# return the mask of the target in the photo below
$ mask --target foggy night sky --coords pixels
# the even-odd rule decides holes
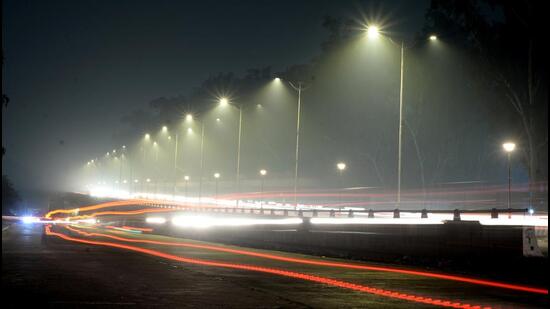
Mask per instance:
[[[3,1],[3,48],[4,54],[3,83],[4,93],[10,97],[9,109],[3,110],[2,133],[3,143],[8,150],[3,163],[3,173],[10,177],[19,191],[56,188],[64,172],[88,159],[88,155],[111,147],[114,135],[123,125],[119,119],[136,109],[145,108],[150,101],[161,96],[174,96],[184,93],[212,74],[231,71],[239,74],[250,68],[271,65],[275,72],[296,63],[306,63],[320,51],[320,44],[327,35],[321,24],[324,15],[360,18],[374,7],[397,18],[397,30],[411,36],[421,28],[428,1],[384,1],[382,6],[368,2],[346,1],[205,1],[197,2],[157,1]]]

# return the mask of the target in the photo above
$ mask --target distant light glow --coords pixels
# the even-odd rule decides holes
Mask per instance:
[[[187,131],[187,133],[191,134],[192,132],[193,134],[193,129],[192,128],[188,128]]]
[[[340,162],[338,164],[337,162],[337,166],[338,170],[342,171],[346,169],[346,163]]]
[[[214,178],[218,179],[218,177],[219,179],[221,175],[219,174],[221,173],[214,173]]]
[[[40,221],[40,219],[36,217],[30,216],[25,216],[21,218],[22,222],[26,224],[36,223]]]
[[[185,181],[189,181],[190,179],[190,177],[186,175],[185,174],[184,179]]]
[[[146,223],[153,224],[164,224],[166,221],[167,220],[163,217],[148,217],[145,219]]]
[[[162,132],[166,133],[168,131],[168,127],[167,126],[163,126],[162,128]]]
[[[150,138],[150,134],[146,133],[148,134],[145,134],[144,138],[147,140],[151,139]]]
[[[282,80],[278,77],[277,77],[275,78],[274,79],[275,82],[279,82]]]
[[[436,35],[430,35],[429,38],[430,41],[436,41],[438,39]]]
[[[193,119],[193,115],[189,113],[188,113],[185,118],[186,121],[192,121]]]
[[[263,169],[260,170],[260,175],[265,176],[267,174],[267,170]]]
[[[507,142],[502,145],[502,146],[505,151],[505,152],[510,153],[514,151],[516,147],[516,144],[512,142]]]
[[[220,98],[219,102],[221,106],[227,106],[229,104],[229,100],[227,98],[223,97],[221,98]]]

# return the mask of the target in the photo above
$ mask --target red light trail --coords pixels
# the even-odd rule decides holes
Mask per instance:
[[[186,242],[165,242],[150,240],[138,239],[132,239],[99,233],[88,233],[68,226],[65,228],[85,236],[93,236],[104,237],[127,242],[139,243],[196,248],[230,253],[257,257],[288,262],[321,266],[366,270],[388,272],[417,276],[427,277],[446,280],[462,282],[472,284],[513,290],[548,295],[548,289],[543,289],[511,284],[499,282],[465,277],[445,274],[396,268],[376,266],[362,265],[335,262],[321,261],[299,258],[294,258],[271,254],[261,253],[252,251],[227,248],[219,246],[197,244]]]
[[[175,261],[192,264],[243,270],[272,274],[292,278],[305,280],[328,285],[371,294],[381,296],[413,302],[427,304],[444,307],[459,308],[482,308],[481,306],[468,304],[446,300],[431,298],[396,292],[388,290],[375,288],[363,285],[355,284],[349,282],[338,280],[296,272],[264,267],[242,264],[219,262],[207,260],[188,258],[165,253],[159,251],[117,243],[81,239],[72,237],[64,234],[51,231],[51,226],[47,225],[45,228],[46,235],[59,237],[65,240],[75,242],[92,245],[112,247],[138,252]]]

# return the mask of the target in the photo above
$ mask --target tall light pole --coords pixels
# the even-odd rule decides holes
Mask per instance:
[[[238,134],[237,151],[236,177],[236,188],[237,194],[236,207],[239,207],[240,193],[240,162],[241,150],[242,128],[242,116],[243,109],[242,105],[237,105],[239,112]],[[230,105],[230,103],[228,99],[224,97],[219,99],[219,103],[222,107]]]
[[[515,143],[511,142],[507,142],[502,145],[502,146],[504,150],[507,154],[507,158],[508,176],[508,197],[507,204],[509,209],[511,209],[511,155],[513,151],[514,151],[516,147]]]
[[[184,176],[185,193],[185,195],[186,199],[188,196],[188,183],[190,179],[191,178],[187,175]]]
[[[203,180],[204,160],[204,144],[205,128],[204,121],[201,121],[201,132],[200,153],[200,165],[199,186],[199,204],[203,203],[202,202],[202,194]]]
[[[398,155],[397,178],[397,206],[399,206],[401,202],[401,189],[402,167],[402,142],[403,120],[403,100],[404,78],[404,56],[405,46],[404,41],[401,41],[400,48],[400,78],[399,101],[399,114],[398,137]],[[368,26],[366,30],[367,35],[370,39],[374,39],[380,37],[380,32],[377,26]],[[427,38],[431,41],[437,41],[437,35],[431,35]],[[395,42],[389,38],[388,39],[391,43],[395,44]],[[415,42],[407,48],[411,48],[416,42]]]
[[[343,188],[343,173],[347,166],[346,163],[342,162],[340,162],[336,164],[340,177],[339,178],[340,186],[340,190],[344,189]],[[342,194],[340,191],[339,196],[339,202],[342,203]]]
[[[263,205],[264,199],[263,195],[264,189],[264,179],[267,174],[267,170],[263,169],[262,168],[259,172],[261,181],[261,188],[260,193],[261,191],[261,205],[260,203],[261,209],[263,209]]]
[[[298,178],[299,164],[299,148],[300,136],[301,104],[301,93],[305,90],[304,86],[302,82],[298,82],[297,86],[290,82],[289,81],[290,86],[297,91],[298,95],[297,106],[297,113],[296,134],[295,157],[294,183],[294,200],[295,210],[298,206],[297,197]]]

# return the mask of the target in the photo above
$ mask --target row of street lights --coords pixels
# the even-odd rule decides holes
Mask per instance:
[[[402,164],[402,137],[404,118],[403,110],[404,102],[403,98],[404,80],[405,50],[413,47],[418,41],[412,42],[414,43],[406,47],[404,41],[397,45],[390,37],[383,36],[391,43],[400,47],[400,72],[399,95],[399,112],[398,135],[398,151],[397,174],[397,192],[396,197],[397,207],[401,202]],[[297,112],[294,171],[294,182],[293,187],[295,208],[298,205],[297,196],[299,173],[300,151],[301,108],[302,102],[302,93],[306,88],[302,82],[295,83],[287,82],[297,93]],[[239,110],[236,172],[236,189],[238,195],[240,192],[240,177],[242,132],[243,112],[243,108],[242,104],[232,104],[228,98],[223,97],[218,100],[221,107],[230,106],[234,106]],[[204,164],[204,121],[201,121],[200,171],[199,190],[199,200],[201,199],[202,193],[202,183]],[[508,206],[510,206],[511,194],[511,171],[510,154],[515,150],[515,144],[506,142],[503,146],[508,155],[508,181],[509,183]],[[381,35],[380,29],[374,25],[369,25],[366,29],[366,34],[369,39],[378,39]],[[174,191],[175,189],[177,176],[178,140],[178,134],[175,135],[174,158]],[[340,161],[337,166],[340,176],[346,168],[346,164]],[[437,35],[430,35],[427,39],[430,41],[437,41]],[[193,115],[189,114],[184,118],[188,121],[193,121]],[[161,130],[166,133],[169,129],[164,125]],[[264,170],[259,171],[262,177],[268,172]],[[215,179],[220,179],[220,173],[214,174]],[[281,78],[277,77],[275,82],[281,82]],[[150,135],[146,133],[145,138],[149,139]],[[192,128],[188,128],[188,132],[192,132]],[[237,208],[239,205],[239,199],[237,198]],[[263,190],[263,179],[262,181],[262,192]],[[216,186],[216,197],[217,195],[217,184]]]

